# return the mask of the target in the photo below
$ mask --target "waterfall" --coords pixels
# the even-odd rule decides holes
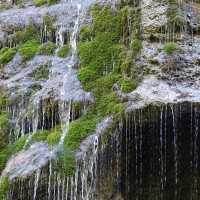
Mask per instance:
[[[59,27],[57,32],[56,33],[56,45],[60,47],[63,47],[64,43],[64,38],[65,28],[61,23],[60,27]]]
[[[79,20],[80,14],[81,4],[77,4],[77,20],[75,22],[74,29],[70,39],[71,49],[72,51],[71,62],[74,62],[75,57],[77,49],[77,38],[78,34],[79,24],[80,18]]]
[[[33,200],[36,200],[36,196],[37,192],[38,184],[40,177],[41,170],[39,169],[38,169],[35,175],[35,180],[34,189],[34,193]]]
[[[50,159],[49,168],[49,173],[48,186],[48,200],[52,199],[51,198],[51,184],[52,170],[52,162]]]

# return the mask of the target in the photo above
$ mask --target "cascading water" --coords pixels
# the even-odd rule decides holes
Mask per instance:
[[[181,103],[176,105],[150,106],[127,114],[125,118],[107,139],[107,143],[99,153],[98,158],[97,180],[98,184],[96,189],[97,193],[96,199],[172,199],[176,200],[181,199],[188,200],[200,198],[199,193],[199,170],[200,166],[199,161],[199,125],[198,121],[199,117],[199,104]]]
[[[147,78],[146,87],[139,86],[132,94],[125,95],[126,99],[133,97],[132,110],[133,111],[125,114],[124,119],[120,120],[115,127],[104,132],[113,121],[108,117],[98,125],[95,134],[90,136],[81,144],[80,149],[76,153],[76,169],[73,175],[67,176],[54,165],[57,161],[56,156],[61,152],[69,127],[69,122],[74,119],[73,102],[92,102],[90,94],[83,91],[78,80],[74,69],[77,64],[77,41],[79,27],[82,21],[82,14],[83,8],[89,5],[90,0],[64,0],[57,4],[50,6],[49,10],[44,7],[38,8],[30,8],[37,13],[43,15],[48,13],[57,16],[56,31],[50,36],[45,23],[41,30],[41,42],[45,43],[52,37],[58,47],[56,52],[66,44],[66,33],[71,32],[70,43],[71,48],[66,58],[60,58],[56,55],[46,56],[37,55],[13,76],[11,72],[6,80],[1,81],[8,87],[12,94],[18,101],[7,106],[6,110],[12,114],[12,122],[15,126],[10,132],[10,143],[21,137],[28,135],[24,149],[11,157],[2,175],[9,177],[10,183],[7,199],[24,200],[102,200],[112,199],[123,200],[129,199],[138,200],[144,199],[163,200],[171,199],[178,200],[198,200],[200,191],[199,172],[200,165],[199,146],[199,104],[179,103],[171,105],[150,106],[146,108],[143,103],[162,102],[180,102],[184,99],[199,102],[199,93],[194,87],[186,88],[179,84],[170,86]],[[175,42],[176,36],[175,23],[167,24],[166,10],[172,5],[166,5],[159,1],[141,1],[136,0],[128,2],[134,7],[140,8],[131,10],[130,12],[137,10],[138,15],[142,13],[141,21],[146,22],[145,26],[151,26],[151,20],[159,18],[163,23],[158,31],[164,32],[164,40]],[[59,123],[61,129],[59,142],[52,147],[45,142],[38,142],[32,143],[32,139],[39,130],[54,130]],[[49,69],[48,80],[33,80],[31,76],[42,65]],[[163,63],[163,52],[156,46],[146,48],[150,55],[149,61],[154,57],[159,57],[157,64]],[[29,89],[36,84],[40,85],[33,95],[31,92],[30,98],[26,99]],[[176,1],[176,10],[183,9],[183,1]],[[16,54],[15,64],[21,65],[20,56]],[[127,29],[131,29],[132,21],[129,17]],[[185,24],[178,27],[187,32]],[[17,15],[16,10],[12,9],[13,16]],[[115,62],[113,57],[113,71],[115,68]],[[105,69],[105,75],[109,74],[109,70]],[[0,13],[0,19],[5,18]],[[11,61],[10,68],[14,69]],[[141,102],[137,101],[142,95]],[[142,105],[140,110],[135,108]],[[156,55],[152,56],[155,49]],[[193,40],[193,28],[192,30],[192,42]]]
[[[3,176],[8,175],[10,180],[14,180],[16,177],[29,175],[31,173],[35,172],[33,193],[32,197],[26,196],[26,199],[30,198],[31,199],[35,200],[42,197],[38,197],[39,189],[41,187],[41,183],[43,175],[43,168],[49,163],[48,190],[48,198],[51,199],[52,197],[59,200],[61,195],[63,200],[69,195],[65,190],[65,177],[63,177],[58,173],[52,171],[52,161],[55,157],[58,151],[62,150],[62,146],[68,130],[71,112],[72,101],[74,97],[70,98],[69,87],[68,83],[69,77],[72,79],[74,75],[73,67],[76,63],[77,33],[78,35],[80,16],[81,12],[81,4],[77,3],[76,7],[77,9],[77,14],[70,40],[71,52],[69,56],[62,61],[65,67],[64,72],[68,72],[62,76],[62,87],[57,87],[59,93],[57,94],[59,98],[57,111],[59,115],[58,117],[61,125],[61,134],[59,143],[51,148],[50,148],[44,143],[37,143],[33,144],[27,149],[32,136],[36,133],[38,129],[43,129],[46,122],[45,118],[46,116],[46,111],[43,105],[48,99],[46,101],[43,91],[40,91],[33,96],[31,100],[33,102],[32,106],[34,109],[31,108],[31,119],[33,119],[30,134],[27,140],[24,150],[15,156],[10,159],[5,170],[3,172]],[[69,191],[71,196],[75,196],[76,190],[72,183],[73,181],[77,186],[77,178],[67,178],[67,187]],[[58,32],[58,40],[60,48],[64,44],[63,31],[62,33],[63,27],[61,27]],[[54,117],[52,112],[51,119],[46,121],[51,121],[50,127],[54,127]],[[8,195],[12,195],[8,198],[10,199],[14,198],[13,197],[12,187]],[[23,199],[25,196],[21,195],[21,196],[15,198]],[[85,96],[85,101],[89,97]],[[60,191],[60,187],[62,187],[62,192]],[[24,132],[20,130],[24,136]],[[78,86],[77,82],[75,86]],[[53,187],[53,195],[52,193],[52,189]]]

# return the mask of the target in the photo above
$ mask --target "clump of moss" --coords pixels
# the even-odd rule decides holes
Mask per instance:
[[[2,111],[7,110],[5,108],[6,106],[7,104],[8,106],[9,102],[8,96],[5,90],[6,89],[4,89],[0,87],[0,108],[1,112],[0,113],[2,113]]]
[[[32,40],[28,41],[19,47],[19,52],[23,58],[24,61],[31,60],[29,59],[33,58],[38,51],[40,44],[37,40]]]
[[[52,42],[48,42],[43,44],[39,47],[38,53],[42,55],[53,55],[55,51],[56,47],[56,45]]]
[[[7,161],[10,157],[11,156],[16,153],[23,149],[24,146],[26,141],[27,137],[22,137],[18,139],[15,143],[11,144],[9,144],[4,148],[0,151],[0,171],[3,170]]]
[[[52,5],[57,3],[59,1],[57,0],[49,0],[47,1],[49,5]]]
[[[47,4],[47,0],[33,0],[33,4],[38,7],[42,6],[43,5]]]
[[[18,32],[15,32],[13,36],[13,41],[14,39],[15,43],[20,45],[28,41],[33,40],[39,40],[40,36],[39,28],[31,21],[30,21],[28,26],[25,27],[25,29],[17,31]]]
[[[81,29],[79,35],[79,41],[83,42],[88,41],[90,41],[92,38],[92,33],[90,27],[86,26],[85,26],[81,27]]]
[[[70,49],[70,45],[68,44],[65,45],[58,50],[57,55],[60,57],[66,57],[68,54]]]
[[[87,114],[85,115],[84,115],[80,118],[72,122],[71,122],[70,126],[69,131],[65,139],[64,146],[65,144],[66,149],[74,150],[79,147],[81,141],[87,137],[89,133],[90,133],[95,130],[96,125],[97,121],[97,117],[95,115]]]
[[[131,47],[133,51],[133,52],[136,56],[138,53],[138,51],[139,53],[142,48],[142,41],[138,39],[133,39],[131,42]]]
[[[61,151],[58,157],[58,161],[57,162],[59,170],[60,170],[67,176],[71,176],[73,173],[75,169],[75,163],[76,163],[74,155],[72,151],[65,149],[62,150],[64,151]]]
[[[176,43],[169,42],[169,43],[164,44],[163,49],[165,53],[169,55],[173,54],[177,49],[178,51],[178,47]]]
[[[8,138],[7,139],[7,135],[9,130],[9,118],[7,113],[5,112],[1,112],[0,115],[0,150],[4,148],[6,146]]]
[[[61,128],[59,127],[55,127],[57,128],[52,129],[49,133],[47,137],[47,141],[49,145],[54,145],[58,143],[60,139],[61,135]]]
[[[46,141],[47,137],[48,137],[49,131],[47,130],[40,130],[38,131],[34,134],[33,135],[31,139],[33,142]]]
[[[17,51],[16,48],[8,48],[6,47],[0,50],[0,66],[2,66],[6,64],[12,60]]]
[[[0,180],[0,199],[2,200],[6,199],[6,197],[9,185],[9,180],[7,176],[2,176]]]
[[[39,7],[46,4],[51,5],[57,3],[57,0],[33,0],[33,4],[38,7]]]
[[[122,92],[128,93],[129,92],[133,91],[135,88],[136,90],[136,88],[138,84],[138,82],[132,79],[128,78],[125,78],[121,80],[120,83],[121,88]]]

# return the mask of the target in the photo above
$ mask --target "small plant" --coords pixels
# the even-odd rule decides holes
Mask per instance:
[[[39,142],[40,141],[46,141],[47,137],[48,137],[49,131],[47,130],[40,130],[38,131],[34,134],[33,135],[31,139],[33,141]]]
[[[39,48],[39,52],[38,53],[42,55],[50,55],[54,54],[55,48],[56,50],[56,45],[52,42],[48,42],[44,44],[42,44]]]
[[[59,1],[57,0],[47,0],[48,5],[52,5],[57,3]]]
[[[123,92],[127,93],[132,91],[137,88],[138,82],[136,80],[128,78],[123,78],[120,82],[122,92]]]
[[[47,4],[47,0],[33,0],[33,4],[38,7],[43,6],[41,5]]]
[[[79,147],[81,141],[87,137],[89,133],[90,133],[95,130],[96,126],[97,118],[94,116],[89,114],[85,114],[87,115],[84,115],[80,118],[72,122],[71,122],[70,126],[69,131],[65,139],[65,140],[64,144],[66,149],[74,150]]]
[[[38,51],[40,44],[37,40],[31,40],[29,41],[28,41],[20,47],[19,48],[19,52],[23,58],[24,61],[31,60],[29,59],[33,58]]]
[[[169,55],[173,54],[177,49],[178,49],[177,44],[170,42],[168,43],[166,43],[163,48],[164,52]]]
[[[49,145],[54,145],[58,143],[60,139],[61,133],[61,129],[57,127],[56,128],[51,130],[47,137],[47,141]]]
[[[87,26],[83,26],[80,31],[79,36],[79,40],[82,42],[91,40],[92,36],[92,34],[90,29],[91,28]]]
[[[9,184],[9,180],[7,176],[2,176],[0,180],[0,199],[2,200],[6,199],[6,195],[8,190]]]
[[[68,55],[70,47],[69,44],[67,44],[65,45],[59,49],[59,51],[57,53],[58,56],[61,57],[66,57]]]
[[[58,159],[58,164],[59,170],[62,170],[66,176],[71,176],[73,173],[75,169],[75,158],[74,153],[69,150],[65,149],[61,152],[60,153]]]
[[[26,136],[20,138],[12,144],[9,144],[4,148],[0,151],[0,170],[4,170],[2,169],[4,168],[7,161],[10,157],[12,155],[18,152],[23,149],[24,146],[26,141],[27,137],[24,137]]]
[[[14,48],[3,48],[0,52],[0,66],[4,65],[11,61],[16,53],[16,49]]]
[[[29,25],[24,28],[26,29],[18,31],[14,33],[12,37],[16,44],[22,44],[28,41],[35,39],[39,40],[40,36],[40,33],[38,28],[37,25],[34,24],[34,22],[30,21]]]
[[[133,52],[136,56],[140,51],[142,48],[142,41],[138,39],[133,39],[131,43],[131,47],[133,51]]]
[[[9,130],[9,121],[8,114],[5,112],[0,112],[0,150],[4,148],[6,145],[8,141],[7,142],[8,138],[7,140],[7,134]]]

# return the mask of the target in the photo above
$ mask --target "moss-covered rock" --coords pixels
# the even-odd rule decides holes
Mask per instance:
[[[6,64],[12,60],[17,51],[16,48],[8,48],[6,47],[0,50],[0,66],[2,66]]]
[[[1,150],[0,151],[0,171],[4,169],[6,163],[10,157],[21,150],[24,146],[26,142],[27,137],[22,137],[17,140],[17,141],[12,144],[8,144],[6,147]]]
[[[5,200],[6,198],[7,193],[9,185],[9,180],[7,176],[3,176],[2,178],[1,176],[0,183],[0,200]]]
[[[37,52],[38,52],[40,44],[37,40],[31,40],[29,41],[28,41],[19,47],[19,52],[23,58],[24,62],[25,61],[29,60],[34,57]]]
[[[42,44],[39,48],[38,53],[42,55],[53,55],[55,51],[56,47],[56,43],[55,45],[53,42],[49,42]]]
[[[65,149],[75,150],[75,149],[79,147],[80,143],[93,131],[95,130],[97,121],[98,120],[96,116],[91,114],[87,114],[74,121],[70,124],[69,131],[65,139],[64,143]]]
[[[58,50],[57,55],[60,57],[66,57],[68,54],[70,49],[70,45],[68,44],[66,44]]]

